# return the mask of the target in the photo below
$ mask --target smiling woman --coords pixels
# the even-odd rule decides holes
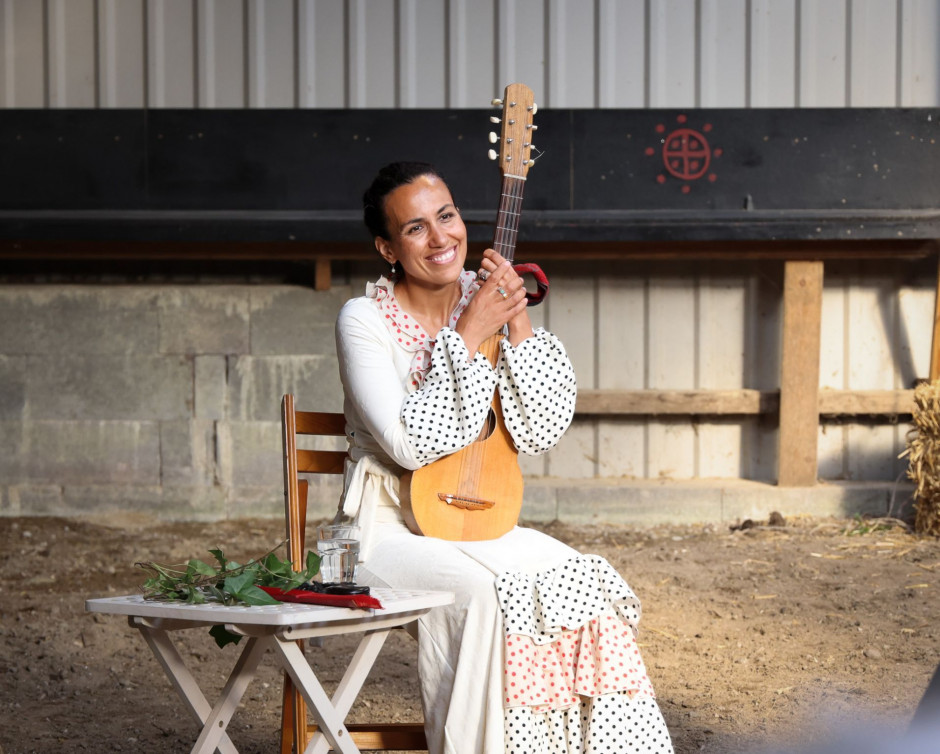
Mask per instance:
[[[576,394],[574,370],[561,342],[545,329],[532,330],[521,279],[504,257],[488,248],[477,273],[465,270],[467,233],[448,186],[434,168],[424,163],[396,163],[382,169],[363,198],[365,220],[379,254],[392,266],[392,273],[367,286],[366,295],[348,301],[338,316],[336,334],[350,456],[339,518],[354,518],[362,527],[360,580],[375,586],[452,591],[457,596],[453,606],[435,610],[419,621],[419,671],[429,754],[545,754],[585,752],[671,752],[671,743],[635,641],[640,603],[623,579],[602,557],[585,555],[538,531],[513,526],[498,538],[453,541],[418,535],[406,526],[407,473],[450,461],[485,437],[504,433],[516,465],[516,450],[536,456],[554,447],[572,420]],[[460,497],[438,504],[441,493],[431,495],[438,508],[466,507],[494,501]],[[496,342],[492,360],[483,354]],[[500,472],[484,464],[484,475]]]

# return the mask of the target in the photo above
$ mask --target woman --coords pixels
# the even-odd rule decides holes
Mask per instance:
[[[447,590],[457,595],[453,606],[435,609],[419,622],[419,672],[430,754],[475,754],[633,751],[672,752],[671,743],[635,643],[640,603],[616,572],[599,556],[585,556],[540,532],[516,527],[500,539],[478,542],[453,542],[414,535],[404,524],[399,505],[399,476],[468,445],[478,437],[497,389],[508,429],[520,451],[537,455],[551,448],[571,422],[575,399],[575,374],[559,340],[544,330],[533,331],[526,309],[524,284],[506,260],[487,249],[478,274],[464,270],[468,234],[447,185],[432,166],[422,163],[394,163],[381,170],[364,196],[364,217],[379,253],[391,266],[391,274],[367,286],[366,296],[347,301],[337,320],[337,344],[351,454],[342,512],[362,525],[361,581],[379,586]],[[484,340],[505,327],[496,370],[477,349]]]

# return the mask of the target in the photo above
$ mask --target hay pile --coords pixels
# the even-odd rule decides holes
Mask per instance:
[[[916,484],[915,495],[916,507],[915,529],[918,533],[940,536],[940,381],[922,383],[916,387],[914,398],[913,427],[908,436],[907,450],[901,455],[909,455],[908,477]]]

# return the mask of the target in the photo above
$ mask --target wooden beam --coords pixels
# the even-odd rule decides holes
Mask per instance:
[[[819,379],[823,274],[823,261],[787,261],[785,265],[784,275],[779,444],[778,455],[778,485],[783,486],[813,486],[817,480],[817,451],[819,420]]]
[[[738,416],[776,414],[779,409],[779,391],[742,390],[581,390],[578,394],[576,412],[577,416],[655,416],[660,415],[683,416]],[[826,416],[885,416],[908,415],[913,411],[913,390],[824,390],[819,393],[819,414]]]
[[[848,416],[867,415],[887,415],[912,414],[914,406],[914,390],[871,390],[849,391],[821,390],[819,394],[818,410],[820,415],[844,415]]]
[[[583,415],[746,415],[776,412],[778,401],[777,391],[739,390],[605,390],[579,391],[576,406],[576,414]]]
[[[930,381],[933,382],[940,377],[940,257],[938,257],[938,270],[937,285],[935,295],[935,309],[929,374]]]
[[[331,263],[329,258],[321,257],[317,257],[315,264],[315,290],[320,291],[328,291],[331,287]]]

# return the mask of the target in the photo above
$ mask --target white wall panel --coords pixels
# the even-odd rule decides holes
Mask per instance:
[[[398,107],[398,89],[395,40],[396,16],[394,0],[349,0],[348,58],[349,78],[348,107]]]
[[[526,82],[545,106],[558,107],[562,105],[547,100],[548,90],[546,78],[546,27],[547,21],[542,0],[499,0],[497,4],[498,13],[497,22],[498,43],[497,54],[497,79],[506,82]]]
[[[597,87],[595,62],[597,53],[591,54],[595,47],[595,7],[593,3],[580,2],[576,0],[549,0],[547,24],[549,41],[546,57],[548,69],[547,76],[548,91],[545,100],[546,105],[553,106],[558,102],[565,102],[567,107],[594,107],[596,100]]]
[[[531,85],[541,105],[553,107],[648,107],[931,106],[940,103],[940,0],[0,0],[0,106],[134,107],[143,102],[155,107],[481,107],[513,80]]]
[[[196,71],[194,49],[195,30],[194,26],[195,12],[192,0],[147,0],[147,41],[146,48],[148,52],[147,70],[148,82],[147,93],[149,106],[163,108],[175,107],[186,108],[196,106]]]
[[[421,107],[428,108],[435,107],[446,101],[447,52],[446,48],[447,32],[445,5],[437,0],[399,0],[399,18],[398,33],[400,42],[399,71],[400,107],[409,108]]]
[[[247,26],[248,52],[248,94],[249,106],[254,108],[279,107],[294,107],[296,103],[296,76],[295,57],[296,43],[293,0],[248,0]]]
[[[298,11],[298,107],[311,107],[341,108],[347,105],[347,88],[348,64],[345,47],[348,31],[345,0],[299,0]]]
[[[0,41],[4,47],[0,62],[0,106],[8,108],[40,108],[46,106],[46,60],[44,54],[45,25],[44,18],[44,5],[33,0],[0,0],[0,22],[2,26]]]
[[[694,107],[697,103],[696,80],[696,4],[694,0],[661,0],[650,4],[648,52],[649,60],[649,107]]]
[[[847,19],[846,0],[801,0],[798,6],[799,12],[798,105],[802,107],[840,106],[847,104],[847,55]]]
[[[902,41],[901,68],[899,79],[900,96],[898,105],[906,107],[936,106],[940,100],[940,45],[937,38],[940,33],[940,3],[935,0],[899,0],[901,7],[900,36]]]
[[[98,0],[98,106],[104,108],[135,108],[144,107],[146,86],[144,60],[141,50],[145,41],[145,17],[143,0]]]
[[[93,107],[97,104],[96,57],[95,3],[91,0],[48,0],[47,11],[49,50],[48,71],[49,106],[54,108]]]
[[[794,107],[797,99],[797,87],[796,42],[797,38],[796,15],[796,0],[750,0],[750,26],[751,36],[749,70],[749,107]]]
[[[747,59],[748,47],[747,6],[746,0],[701,0],[700,41],[700,61],[698,67],[700,86],[698,107],[747,107]]]
[[[513,83],[509,80],[497,81],[497,40],[494,26],[495,10],[495,0],[450,0],[447,4],[448,14],[449,55],[447,63],[448,69],[448,99],[444,106],[459,108],[485,107],[492,98],[501,95],[506,83]]]
[[[646,43],[646,8],[644,3],[624,2],[617,0],[598,0],[598,36],[595,54],[597,58],[598,96],[596,107],[614,107],[625,106],[617,103],[630,103],[630,107],[643,107],[646,103],[646,80],[647,76]]]
[[[247,103],[246,60],[247,50],[244,12],[232,12],[232,3],[225,0],[198,0],[197,11],[197,34],[198,106],[209,108],[236,108],[245,107]]]
[[[888,33],[897,28],[898,14],[898,4],[892,0],[851,0],[848,7],[850,32],[849,42],[850,54],[850,78],[849,105],[857,107],[890,107],[896,105],[898,72],[898,35]]]

